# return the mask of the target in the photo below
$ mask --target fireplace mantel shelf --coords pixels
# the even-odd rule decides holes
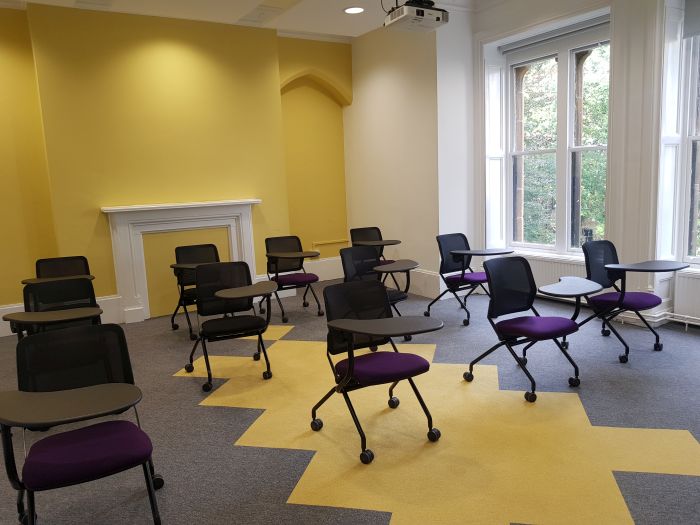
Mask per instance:
[[[220,206],[243,205],[261,204],[261,199],[242,199],[240,200],[229,200],[213,201],[193,202],[135,205],[102,207],[101,211],[106,214],[130,212],[168,210],[194,208],[200,208]]]

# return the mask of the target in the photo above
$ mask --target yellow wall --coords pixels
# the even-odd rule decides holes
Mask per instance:
[[[28,14],[37,65],[58,244],[61,253],[82,253],[89,258],[98,296],[116,292],[108,220],[99,210],[100,206],[260,197],[264,204],[254,207],[253,218],[258,273],[264,272],[264,237],[289,233],[277,46],[275,31],[219,24],[60,8],[29,4]]]
[[[305,248],[319,250],[322,257],[338,256],[338,249],[347,245],[343,242],[329,242],[347,239],[344,157],[343,107],[351,102],[352,85],[351,80],[352,70],[351,49],[350,45],[284,38],[279,38],[279,47],[285,151],[290,223],[290,231],[300,237]]]
[[[145,234],[143,238],[146,267],[150,313],[151,317],[173,314],[172,313],[178,300],[178,294],[177,282],[170,265],[175,262],[175,248],[179,246],[210,243],[217,245],[220,261],[230,261],[230,246],[228,228],[208,228],[203,229]]]
[[[0,304],[19,303],[22,299],[20,280],[34,275],[34,263],[37,258],[55,256],[57,251],[52,220],[40,110],[32,51],[25,11],[0,9],[0,223],[2,227],[2,242],[3,250],[0,285]]]

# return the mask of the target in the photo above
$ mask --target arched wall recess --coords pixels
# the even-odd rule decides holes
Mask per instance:
[[[339,104],[341,107],[350,105],[352,102],[352,94],[348,92],[332,79],[315,69],[310,68],[299,72],[283,81],[281,85],[281,93],[284,94],[295,87],[299,84],[306,81],[310,81],[314,83]]]

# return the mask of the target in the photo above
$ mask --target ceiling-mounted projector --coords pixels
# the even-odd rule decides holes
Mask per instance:
[[[397,6],[390,10],[385,19],[384,26],[388,28],[409,31],[431,31],[443,25],[449,21],[449,14],[446,10],[434,7],[434,2],[427,0],[408,0],[401,6]]]

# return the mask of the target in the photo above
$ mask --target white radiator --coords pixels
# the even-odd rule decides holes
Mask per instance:
[[[687,270],[682,272],[677,272],[675,280],[675,304],[674,313],[670,315],[670,319],[688,324],[700,325],[700,271],[694,270]]]

